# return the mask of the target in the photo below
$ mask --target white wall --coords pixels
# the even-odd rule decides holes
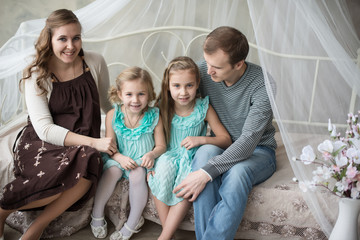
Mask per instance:
[[[346,0],[346,2],[348,6],[353,22],[355,26],[355,29],[359,38],[360,38],[360,0]]]
[[[53,11],[60,8],[66,8],[71,10],[75,10],[83,7],[96,0],[0,0],[0,46],[4,45],[7,40],[15,34],[21,22],[28,20],[40,18],[45,18]],[[349,10],[359,37],[360,39],[360,0],[346,0],[347,5],[349,6]]]
[[[53,11],[57,9],[64,8],[74,10],[81,8],[94,1],[95,0],[29,0],[0,0],[0,46],[3,46],[7,40],[13,36],[16,32],[21,22],[33,19],[45,18]]]
[[[53,11],[60,8],[66,8],[71,10],[75,10],[83,7],[96,0],[27,0],[0,0],[0,47],[11,37],[15,34],[21,22],[28,20],[41,18],[45,18]],[[351,15],[357,32],[360,39],[360,0],[346,0]]]

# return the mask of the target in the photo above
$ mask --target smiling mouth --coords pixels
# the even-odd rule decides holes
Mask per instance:
[[[140,105],[130,105],[130,107],[135,108],[140,108],[142,106]]]
[[[64,55],[68,56],[72,56],[76,53],[74,52],[63,52]]]

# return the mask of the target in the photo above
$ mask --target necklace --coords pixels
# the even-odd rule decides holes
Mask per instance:
[[[129,117],[127,111],[127,109],[124,105],[125,111],[125,115],[128,121],[128,123],[131,129],[134,129],[137,125],[142,115],[142,112],[140,113],[135,123],[136,124],[132,124]]]
[[[72,78],[67,76],[71,75],[69,74],[66,75],[66,73],[62,74],[59,73],[61,72],[57,72],[56,76],[54,73],[51,74],[53,79],[52,78],[53,83],[54,81],[61,82],[69,81],[70,80],[75,79],[75,72],[76,74],[75,68],[75,64],[76,60],[74,60],[74,63],[73,61],[71,69],[72,71]]]
[[[179,109],[175,109],[175,112],[178,116],[185,117],[189,116],[193,111],[194,109],[195,103],[192,103],[190,108],[186,109],[187,110]]]

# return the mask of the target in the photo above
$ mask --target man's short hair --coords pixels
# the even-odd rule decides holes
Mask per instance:
[[[245,60],[248,54],[249,50],[249,45],[246,36],[236,29],[232,27],[227,26],[223,26],[217,28],[210,33],[207,36],[203,46],[203,49],[205,53],[210,55],[220,49],[229,55],[229,61],[232,66],[241,61],[241,60]]]

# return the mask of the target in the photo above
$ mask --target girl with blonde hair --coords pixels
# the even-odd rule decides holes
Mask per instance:
[[[138,67],[132,67],[124,70],[116,79],[116,87],[111,87],[110,92],[110,100],[114,104],[115,108],[109,111],[106,117],[106,136],[111,138],[117,142],[117,151],[110,155],[104,155],[104,170],[96,195],[93,209],[91,226],[93,234],[97,238],[105,238],[107,234],[107,224],[104,218],[104,209],[106,204],[114,190],[118,181],[123,178],[129,179],[129,191],[130,213],[128,218],[122,229],[114,232],[110,237],[111,240],[124,240],[129,239],[135,233],[139,232],[141,227],[144,223],[144,219],[142,213],[148,198],[148,188],[146,182],[146,170],[153,168],[155,159],[161,155],[166,149],[165,139],[163,129],[162,121],[159,115],[159,108],[148,106],[155,98],[155,93],[151,78],[148,72]]]

